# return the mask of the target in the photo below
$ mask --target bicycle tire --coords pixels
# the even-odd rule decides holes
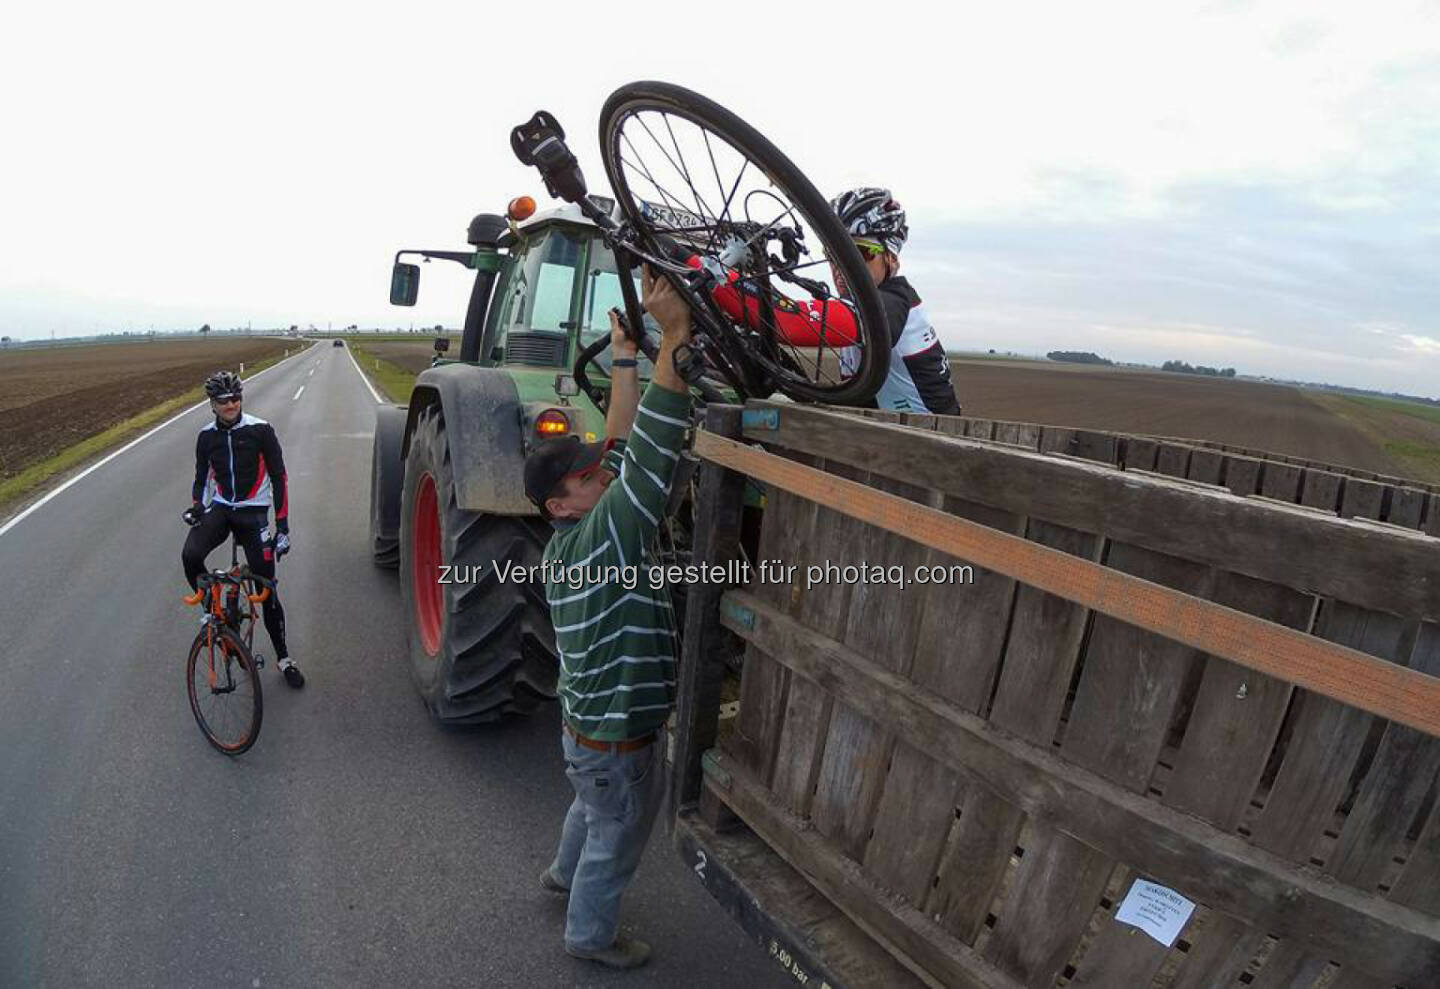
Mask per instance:
[[[231,654],[249,686],[253,700],[243,734],[237,740],[229,741],[223,739],[205,716],[196,683],[197,666],[204,661],[207,650],[206,630],[202,629],[196,636],[189,651],[186,667],[187,694],[192,712],[203,735],[212,746],[227,756],[237,756],[251,748],[258,737],[263,717],[263,698],[260,678],[251,653],[239,636],[228,627],[216,630],[215,649]],[[242,724],[247,717],[242,714]]]
[[[682,87],[658,81],[639,81],[622,86],[611,94],[600,113],[599,132],[603,160],[609,183],[630,225],[638,231],[653,253],[663,256],[664,252],[631,191],[620,162],[620,125],[627,116],[647,110],[671,114],[710,131],[755,165],[804,217],[821,240],[821,247],[834,258],[852,291],[852,299],[864,348],[855,375],[833,387],[803,380],[792,371],[759,355],[733,330],[729,342],[746,353],[748,382],[767,379],[792,398],[846,405],[868,404],[888,375],[890,354],[889,334],[878,292],[853,241],[820,193],[789,158],[743,119],[706,97]],[[710,311],[670,271],[665,273],[694,310],[713,321]]]

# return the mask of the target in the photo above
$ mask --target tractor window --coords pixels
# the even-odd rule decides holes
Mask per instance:
[[[575,284],[576,267],[581,255],[582,241],[561,230],[552,230],[539,241],[530,245],[508,281],[500,327],[502,334],[514,331],[538,331],[567,332]]]

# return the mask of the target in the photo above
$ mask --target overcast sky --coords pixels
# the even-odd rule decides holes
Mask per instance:
[[[773,138],[827,195],[858,182],[888,185],[909,212],[912,236],[902,260],[949,347],[1038,353],[1062,347],[1151,363],[1171,359],[1440,396],[1440,3],[875,4],[740,2],[694,7],[610,4],[453,4],[24,4],[9,11],[0,45],[5,145],[0,161],[0,332],[20,338],[213,325],[460,325],[469,286],[463,270],[430,264],[415,310],[388,306],[390,260],[398,247],[462,248],[469,216],[541,187],[508,150],[508,128],[545,106],[565,123],[595,192],[604,188],[595,130],[600,105],[617,84],[647,76],[684,84],[724,103]]]

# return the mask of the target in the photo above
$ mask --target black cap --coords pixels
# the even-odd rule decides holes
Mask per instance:
[[[582,443],[577,435],[547,439],[540,444],[526,457],[524,469],[525,492],[528,498],[543,510],[545,502],[564,478],[589,471],[599,465],[608,447],[608,443]]]

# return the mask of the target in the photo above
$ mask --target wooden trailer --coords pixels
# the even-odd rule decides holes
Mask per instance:
[[[674,745],[675,841],[698,878],[801,985],[1305,987],[1440,987],[1440,552],[1438,495],[1423,487],[1175,441],[949,417],[860,414],[783,403],[711,408],[693,449],[701,462],[695,560],[724,564],[739,557],[745,485],[763,484],[767,500],[752,563],[781,561],[739,588],[704,582],[690,587]],[[809,571],[826,564],[880,568],[863,573]],[[743,652],[738,693],[725,681]]]

